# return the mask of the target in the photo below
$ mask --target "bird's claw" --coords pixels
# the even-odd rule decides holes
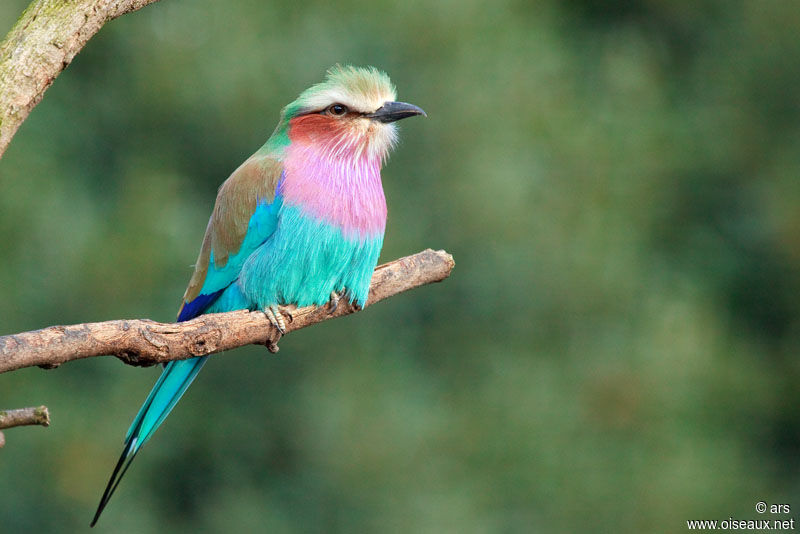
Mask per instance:
[[[329,308],[328,314],[330,315],[334,314],[338,307],[339,303],[341,299],[340,295],[335,291],[332,291],[330,297],[329,305],[330,309]]]
[[[263,343],[271,353],[276,353],[279,351],[278,342],[283,335],[286,334],[286,318],[289,322],[293,322],[293,316],[291,312],[295,306],[278,306],[274,305],[268,307],[263,310],[267,318],[277,331],[277,335],[274,339],[270,338],[266,339]]]
[[[271,324],[277,328],[281,335],[286,334],[286,317],[291,323],[293,320],[293,316],[290,308],[282,306],[269,306],[264,311],[264,312]]]
[[[265,315],[271,324],[276,327],[281,335],[285,334],[286,330],[286,326],[285,321],[279,311],[276,308],[270,307],[264,310]]]

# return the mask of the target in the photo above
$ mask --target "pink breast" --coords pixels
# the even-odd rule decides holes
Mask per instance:
[[[380,174],[381,162],[379,157],[369,157],[367,152],[347,143],[330,144],[313,143],[308,139],[294,139],[290,143],[284,158],[284,177],[282,191],[284,202],[298,206],[307,214],[341,228],[346,237],[366,238],[384,234],[387,212]]]

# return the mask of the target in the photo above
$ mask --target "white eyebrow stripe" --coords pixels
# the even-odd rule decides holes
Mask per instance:
[[[350,109],[362,113],[369,113],[373,112],[382,106],[388,99],[384,98],[384,95],[371,95],[368,97],[362,94],[359,98],[347,92],[337,89],[328,89],[306,99],[303,106],[311,110],[322,110],[333,104],[342,104],[346,106]]]

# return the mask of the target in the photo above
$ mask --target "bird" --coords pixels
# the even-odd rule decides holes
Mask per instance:
[[[419,106],[396,100],[396,90],[386,73],[376,68],[337,64],[327,71],[323,81],[308,88],[282,110],[277,127],[263,146],[243,162],[220,187],[195,266],[176,319],[181,323],[203,314],[245,309],[264,312],[272,324],[283,334],[293,307],[313,305],[336,307],[342,297],[361,309],[366,305],[371,277],[382,248],[387,217],[387,208],[381,178],[381,169],[398,139],[395,121],[416,115],[428,116]],[[162,423],[201,370],[208,356],[168,362],[126,433],[123,450],[104,491],[90,526],[95,525],[134,458]]]

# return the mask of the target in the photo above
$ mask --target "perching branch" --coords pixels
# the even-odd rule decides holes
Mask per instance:
[[[0,429],[4,429],[18,426],[33,425],[49,426],[50,422],[49,412],[47,406],[41,406],[37,407],[32,407],[17,409],[0,411]],[[0,431],[0,449],[5,445],[5,435]]]
[[[53,326],[45,329],[0,337],[0,373],[33,366],[52,368],[65,362],[94,356],[113,355],[130,365],[145,366],[215,353],[250,344],[266,344],[275,348],[281,334],[271,324],[264,313],[243,311],[203,315],[193,320],[181,323],[160,323],[146,319],[120,320],[64,326]],[[448,277],[454,265],[453,256],[443,251],[428,250],[378,266],[373,273],[367,305],[371,305],[384,299],[416,287],[443,280]],[[291,320],[287,322],[287,333],[330,319],[356,313],[358,309],[342,298],[334,310],[329,306],[301,308],[291,311]]]
[[[0,158],[4,152],[18,128],[41,99],[45,91],[85,45],[92,36],[107,22],[126,13],[137,10],[158,0],[34,0],[25,11],[0,45]]]

